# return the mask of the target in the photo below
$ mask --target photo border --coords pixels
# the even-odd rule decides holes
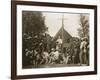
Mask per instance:
[[[69,4],[57,3],[41,2],[25,1],[11,1],[11,78],[12,80],[19,79],[24,79],[35,78],[39,78],[54,77],[69,76],[84,75],[97,74],[97,6],[95,5],[87,5],[73,4]],[[65,73],[67,72],[63,73],[59,73],[45,74],[40,74],[24,75],[17,75],[17,15],[16,17],[17,11],[17,5],[27,5],[36,6],[40,6],[55,7],[69,8],[73,8],[88,9],[93,9],[94,11],[94,71],[79,72],[75,72]]]

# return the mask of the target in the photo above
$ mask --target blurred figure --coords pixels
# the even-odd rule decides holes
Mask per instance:
[[[59,36],[56,42],[56,50],[57,50],[61,49],[62,45],[62,39],[59,37],[61,36]]]
[[[49,55],[47,51],[44,51],[42,56],[44,61],[46,62],[43,64],[48,64],[49,62]]]
[[[49,55],[50,59],[50,63],[53,64],[54,64],[54,60],[55,60],[54,56],[55,50],[56,49],[52,48],[50,54]]]
[[[68,64],[70,57],[70,48],[67,47],[63,57],[63,63]]]
[[[80,58],[80,65],[83,64],[87,64],[88,59],[86,58],[88,58],[87,55],[87,46],[88,42],[87,44],[87,38],[83,38],[80,45],[80,56],[79,54]]]

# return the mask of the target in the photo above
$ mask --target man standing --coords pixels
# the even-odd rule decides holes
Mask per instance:
[[[80,57],[79,55],[80,59],[80,65],[83,64],[87,64],[87,59],[88,61],[87,56],[87,38],[83,38],[80,46]]]
[[[62,39],[59,37],[61,36],[59,36],[56,42],[56,50],[57,50],[61,49],[62,43]]]

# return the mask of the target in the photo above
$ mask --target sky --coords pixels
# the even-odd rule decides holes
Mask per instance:
[[[42,13],[44,17],[45,15],[45,24],[48,28],[48,32],[53,38],[62,26],[62,15],[64,15],[64,28],[71,36],[76,37],[80,37],[78,35],[78,31],[76,30],[80,27],[79,23],[80,24],[79,18],[80,20],[80,14],[76,13],[72,14],[74,13],[61,13],[47,12],[44,12]]]

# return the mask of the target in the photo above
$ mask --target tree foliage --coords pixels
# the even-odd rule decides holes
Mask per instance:
[[[23,20],[22,24],[23,28],[23,33],[33,33],[31,32],[36,33],[43,33],[46,29],[46,27],[44,23],[44,17],[43,17],[41,12],[25,11],[23,11],[22,14],[22,22]]]
[[[78,33],[80,38],[87,37],[88,39],[89,35],[89,21],[88,16],[81,14],[80,15],[80,28],[78,28]]]
[[[28,51],[33,51],[37,49],[40,49],[40,47],[43,48],[41,47],[47,44],[45,40],[46,40],[46,36],[44,35],[47,30],[47,26],[46,28],[44,21],[44,18],[41,12],[26,11],[23,11],[22,14],[22,44],[23,48],[22,46],[23,50],[23,65],[27,65],[31,64],[30,61],[31,58],[27,57],[26,54]],[[40,46],[41,42],[43,45]]]

